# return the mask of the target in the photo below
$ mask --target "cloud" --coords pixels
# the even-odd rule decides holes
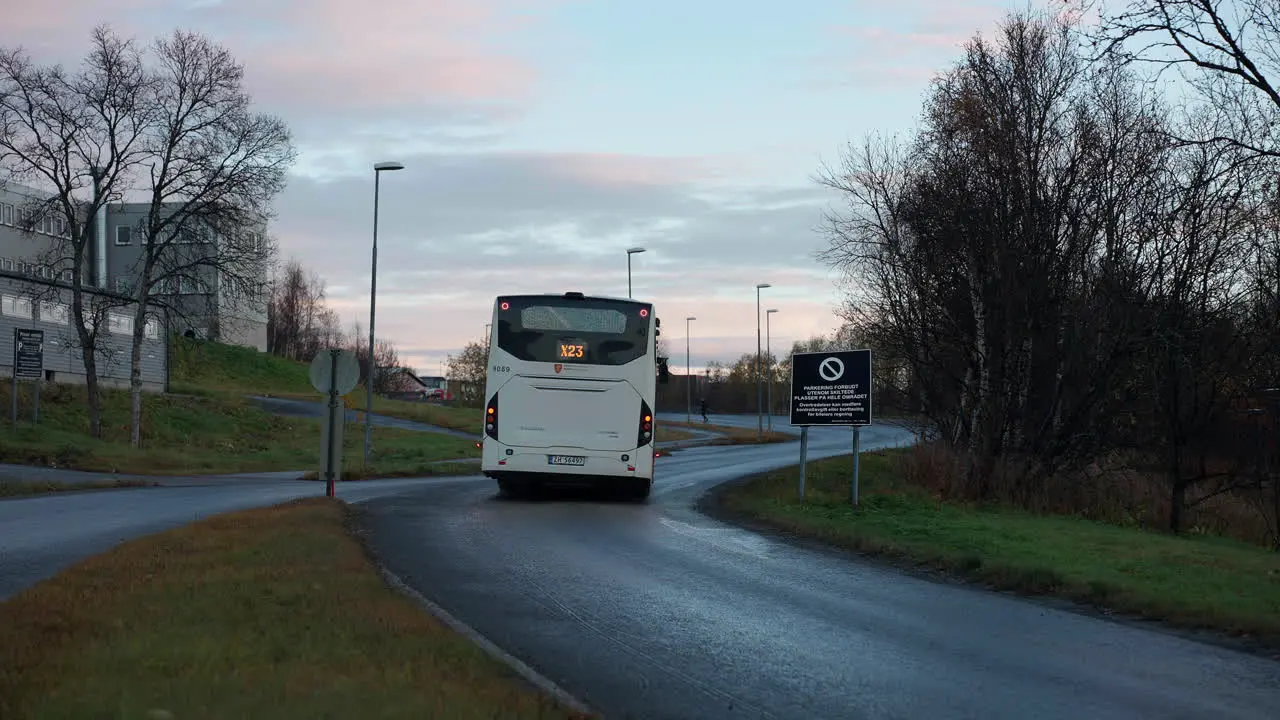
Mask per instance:
[[[95,24],[107,22],[117,31],[146,43],[179,27],[199,31],[225,44],[246,67],[246,83],[260,109],[286,116],[304,139],[330,138],[374,117],[422,128],[431,139],[441,140],[441,127],[499,126],[516,118],[537,97],[539,76],[535,61],[518,51],[518,40],[536,32],[545,10],[558,6],[565,0],[385,0],[356,4],[335,0],[237,0],[174,2],[170,0],[118,0],[107,13],[100,0],[63,0],[41,3],[0,0],[0,41],[7,45],[22,43],[43,61],[77,62],[88,49],[89,32]]]
[[[844,68],[840,84],[850,84],[866,88],[915,89],[947,69],[963,52],[964,45],[977,34],[986,32],[1013,7],[1011,3],[998,1],[962,2],[955,0],[898,0],[891,21],[874,24],[864,23],[835,25],[829,29],[828,36],[835,47],[818,58],[825,64],[833,63]]]
[[[531,16],[521,12],[524,4],[507,0],[384,0],[356,5],[342,0],[285,0],[269,4],[239,0],[205,8],[210,20],[241,30],[251,23],[270,28],[243,41],[245,58],[253,69],[254,82],[271,101],[294,109],[321,110],[338,107],[383,110],[446,103],[526,102],[534,90],[537,75],[532,65],[501,46],[503,37],[515,31],[527,29]]]
[[[632,258],[635,295],[653,300],[668,323],[667,337],[682,337],[681,319],[695,314],[709,337],[700,345],[702,356],[730,360],[754,345],[755,283],[771,282],[763,297],[783,312],[773,320],[783,344],[832,328],[835,290],[826,270],[813,259],[823,240],[814,231],[831,196],[815,188],[708,192],[701,179],[715,175],[711,159],[673,159],[581,154],[454,152],[402,157],[407,169],[381,176],[379,207],[378,327],[401,346],[403,354],[425,368],[480,336],[497,293],[578,291],[624,297],[627,289],[626,247],[640,245],[648,251]],[[292,255],[327,279],[331,304],[349,322],[367,322],[372,212],[372,171],[322,180],[296,176],[278,204],[280,218],[274,226],[286,257]]]

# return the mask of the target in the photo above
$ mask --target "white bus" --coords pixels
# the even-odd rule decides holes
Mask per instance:
[[[667,363],[655,355],[660,326],[651,303],[568,292],[562,295],[509,295],[496,298],[489,347],[482,442],[482,473],[496,480],[503,494],[520,495],[550,484],[583,484],[611,488],[638,500],[649,496],[654,475],[656,382],[668,382]]]

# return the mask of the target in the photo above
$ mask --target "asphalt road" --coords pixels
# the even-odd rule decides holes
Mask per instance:
[[[641,505],[578,497],[521,502],[498,499],[492,482],[477,477],[377,481],[339,485],[339,494],[363,509],[368,537],[387,566],[410,585],[609,718],[991,718],[1272,718],[1280,704],[1280,663],[1167,634],[1055,609],[1031,601],[907,576],[882,567],[793,546],[712,521],[692,510],[692,503],[707,488],[725,479],[795,463],[798,442],[783,445],[686,449],[660,459],[654,497]],[[212,514],[322,494],[323,484],[264,478],[176,483],[168,487],[73,493],[0,501],[0,599],[122,540],[180,525]],[[813,430],[811,458],[848,452],[849,431]],[[910,435],[897,427],[864,430],[864,448],[906,443]],[[755,418],[712,418],[714,423],[754,425]]]
[[[488,481],[433,486],[363,503],[365,529],[378,556],[405,582],[608,718],[837,718],[848,720],[867,718],[1274,718],[1280,705],[1280,662],[1005,595],[903,575],[881,566],[805,549],[711,521],[690,508],[697,495],[722,480],[795,462],[796,443],[775,446],[689,449],[662,459],[653,499],[646,506],[570,497],[524,503],[499,499]],[[811,457],[847,452],[849,431],[812,430]],[[864,448],[905,443],[909,433],[891,426],[864,430]]]

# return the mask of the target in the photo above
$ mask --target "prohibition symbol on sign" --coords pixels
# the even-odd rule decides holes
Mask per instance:
[[[828,357],[821,362],[818,368],[819,375],[825,380],[832,382],[838,380],[843,376],[845,369],[844,363],[838,357]]]

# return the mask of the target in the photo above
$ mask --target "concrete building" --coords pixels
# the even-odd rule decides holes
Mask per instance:
[[[175,333],[251,347],[264,352],[267,348],[267,305],[265,268],[253,272],[260,277],[250,290],[227,287],[211,267],[200,267],[189,261],[203,251],[209,258],[216,243],[224,242],[217,234],[204,230],[187,233],[169,249],[175,261],[191,268],[152,291],[159,304],[167,307],[165,324]],[[58,252],[68,234],[65,221],[45,211],[49,198],[36,190],[10,183],[0,187],[0,271],[47,281],[70,282],[75,269],[69,260]],[[85,285],[110,293],[131,294],[146,248],[141,227],[150,206],[143,203],[110,202],[92,221],[94,240],[81,269]],[[260,247],[265,239],[265,226],[246,230],[245,236]]]
[[[44,331],[43,362],[43,381],[53,383],[83,384],[85,377],[83,355],[71,315],[71,290],[64,282],[24,276],[8,271],[0,271],[0,377],[11,378],[13,374],[15,329],[35,329]],[[134,303],[112,294],[87,291],[87,306],[95,307],[100,300],[112,306],[107,312],[107,327],[100,337],[96,359],[99,381],[103,387],[128,387],[133,326]],[[152,321],[145,327],[141,366],[143,388],[149,391],[162,391],[168,386],[168,334],[161,332],[160,323]]]

